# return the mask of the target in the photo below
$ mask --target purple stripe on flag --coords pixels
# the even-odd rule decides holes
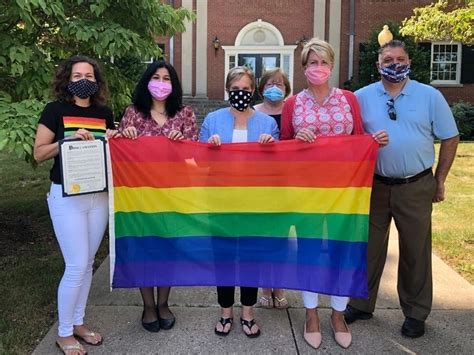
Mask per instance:
[[[367,288],[367,277],[366,270],[354,269],[326,268],[313,265],[278,263],[248,262],[244,263],[200,262],[181,261],[167,262],[150,261],[146,262],[139,261],[120,264],[116,262],[113,283],[114,288],[148,287],[157,286],[233,286],[266,287],[280,288],[311,291],[330,295],[345,296],[364,298],[368,297]]]

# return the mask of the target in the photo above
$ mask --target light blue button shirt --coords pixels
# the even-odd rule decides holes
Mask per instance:
[[[367,86],[355,92],[360,105],[365,130],[371,134],[379,130],[386,130],[389,135],[389,143],[386,147],[379,149],[375,172],[380,175],[390,177],[407,177],[415,175],[433,166],[435,158],[434,145],[435,137],[441,140],[452,138],[459,134],[451,111],[445,99],[438,90],[430,86],[409,79],[400,94],[395,100],[396,120],[389,119],[387,101],[391,98],[385,89],[381,81]]]
[[[199,142],[207,142],[210,136],[217,134],[220,136],[222,143],[231,143],[232,141],[234,126],[234,115],[231,113],[230,108],[223,108],[212,112],[207,115],[202,125],[199,136]],[[247,142],[257,142],[261,134],[271,134],[276,141],[279,137],[279,132],[277,124],[273,117],[255,110],[247,122]]]

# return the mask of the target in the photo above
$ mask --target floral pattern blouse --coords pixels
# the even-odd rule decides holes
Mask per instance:
[[[195,115],[192,108],[189,106],[185,106],[172,117],[169,117],[161,127],[156,121],[151,118],[146,118],[141,112],[137,111],[133,105],[127,107],[119,126],[119,133],[126,128],[132,126],[137,129],[138,136],[168,136],[173,129],[179,131],[183,134],[184,139],[196,141],[198,137],[198,129]]]
[[[310,129],[317,136],[333,136],[351,134],[353,129],[353,117],[351,112],[351,108],[341,89],[336,88],[332,88],[328,96],[320,106],[314,99],[312,95],[308,90],[304,90],[296,95],[293,117],[293,124],[295,133],[302,128]]]

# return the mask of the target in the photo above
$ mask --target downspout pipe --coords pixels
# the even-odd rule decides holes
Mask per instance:
[[[174,65],[174,36],[171,36],[169,39],[169,62],[173,67]],[[175,2],[174,0],[170,0],[170,4],[173,8],[173,10],[175,6]]]
[[[353,76],[353,70],[354,52],[354,48],[355,26],[355,0],[350,0],[350,4],[349,25],[349,37],[348,60],[348,80],[351,80]]]

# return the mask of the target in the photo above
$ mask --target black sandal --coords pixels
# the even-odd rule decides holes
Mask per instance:
[[[260,329],[255,333],[251,333],[251,330],[254,325],[256,325],[255,319],[249,320],[245,320],[241,318],[240,317],[240,321],[242,326],[242,330],[245,335],[250,338],[255,338],[261,335]],[[244,327],[247,327],[249,331],[249,333],[248,333],[244,331]]]
[[[233,320],[233,318],[225,318],[221,317],[219,321],[223,328],[223,331],[219,331],[216,326],[215,330],[215,334],[221,336],[227,336],[230,332],[232,328]],[[226,332],[224,331],[225,327],[228,324],[230,324],[230,327],[228,331]]]

